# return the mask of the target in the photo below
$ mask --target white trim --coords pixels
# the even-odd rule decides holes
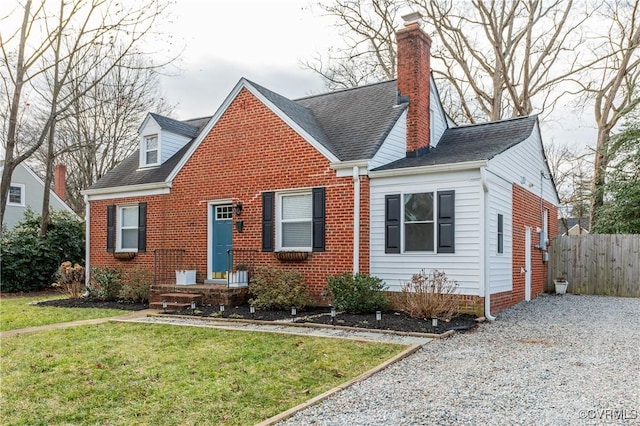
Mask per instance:
[[[422,174],[428,174],[444,172],[468,170],[481,168],[487,165],[487,160],[476,160],[478,161],[473,161],[457,163],[453,163],[425,166],[411,167],[395,169],[375,171],[370,171],[369,174],[370,178],[377,178],[399,176],[404,176]]]
[[[171,188],[171,184],[166,182],[157,182],[153,183],[105,188],[93,189],[88,189],[81,192],[82,195],[88,196],[90,200],[95,200],[116,199],[130,197],[135,197],[168,194]]]
[[[480,225],[483,231],[479,233],[481,252],[479,253],[480,257],[480,271],[481,283],[480,288],[484,297],[484,314],[486,319],[493,322],[496,318],[491,315],[491,307],[490,262],[490,257],[489,253],[490,247],[488,232],[489,202],[489,186],[486,175],[486,167],[480,167],[481,180],[480,201],[481,205],[480,212]]]
[[[122,217],[124,209],[135,208],[136,210],[136,218],[137,224],[135,228],[136,230],[136,237],[137,235],[137,231],[139,228],[139,203],[125,203],[127,204],[117,205],[116,208],[116,222],[115,226],[116,230],[116,252],[138,252],[139,248],[138,249],[137,238],[136,239],[136,248],[122,248],[122,225],[124,221]],[[133,229],[133,227],[129,227],[128,229]]]
[[[90,257],[91,250],[91,242],[90,223],[91,219],[90,212],[91,212],[90,203],[88,196],[84,194],[85,208],[85,236],[86,234],[85,243],[85,282],[90,284],[91,256]]]
[[[528,226],[525,226],[525,291],[525,301],[530,301],[532,292],[532,264],[531,259],[532,255],[531,251],[532,237],[532,228]]]
[[[244,87],[295,131],[331,162],[337,162],[340,160],[299,126],[271,102],[262,95],[247,79],[241,78],[212,117],[199,134],[186,153],[181,159],[168,176],[166,181],[171,182],[177,175],[210,132]]]
[[[139,168],[145,169],[161,165],[161,132],[157,133],[151,133],[147,135],[141,135],[140,138],[139,163]],[[152,163],[146,163],[147,155],[149,151],[147,147],[147,139],[153,138],[154,136],[156,140],[156,162]]]
[[[21,183],[15,183],[11,182],[9,187],[15,187],[20,188],[20,202],[18,203],[11,202],[10,199],[11,194],[10,193],[10,189],[7,198],[7,206],[24,207],[26,206],[25,202],[26,194],[26,185]]]
[[[352,171],[353,175],[354,189],[354,199],[353,222],[353,275],[359,273],[359,260],[360,250],[359,246],[360,242],[360,189],[360,171],[358,167],[354,166]]]
[[[276,252],[283,251],[296,251],[311,252],[313,245],[313,212],[310,210],[308,219],[311,239],[309,246],[301,247],[282,247],[282,216],[283,210],[281,206],[283,197],[301,195],[311,197],[311,206],[313,211],[313,190],[304,190],[296,189],[294,190],[276,192],[275,196],[276,200],[275,211],[275,221],[276,241],[275,250]],[[301,221],[288,222],[291,223],[306,223],[308,220],[299,220]]]
[[[212,248],[213,242],[213,231],[212,227],[214,214],[216,206],[230,204],[234,203],[232,199],[223,199],[219,200],[213,200],[207,202],[207,275],[204,283],[214,282],[211,281],[213,262],[213,252]],[[224,283],[227,283],[227,280],[224,280]],[[233,236],[232,239],[233,242]]]

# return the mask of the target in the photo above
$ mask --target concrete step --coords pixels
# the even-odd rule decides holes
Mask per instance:
[[[166,309],[171,311],[180,310],[184,308],[187,308],[191,306],[191,303],[177,302],[173,302],[167,301],[166,304]],[[152,309],[157,309],[162,310],[163,308],[163,303],[162,301],[160,302],[152,302],[149,304],[149,308]]]
[[[153,302],[160,302],[160,303],[164,300],[171,302],[186,303],[190,305],[191,301],[195,301],[197,304],[201,304],[203,296],[201,293],[186,293],[176,292],[174,293],[163,293],[159,295],[159,299],[154,298]]]

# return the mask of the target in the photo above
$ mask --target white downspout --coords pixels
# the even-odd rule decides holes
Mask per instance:
[[[484,286],[484,316],[489,321],[494,321],[496,318],[491,315],[490,290],[489,267],[489,255],[490,249],[489,245],[488,228],[487,224],[489,216],[489,187],[486,178],[486,174],[485,167],[481,167],[480,171],[483,194],[482,193],[481,201],[483,205],[481,211],[481,220],[483,232],[480,237],[482,241],[481,247],[483,247],[482,253],[481,270],[481,274]]]
[[[353,275],[359,273],[359,259],[360,251],[359,247],[360,241],[360,186],[359,167],[354,165],[353,170],[354,194],[353,227],[354,225],[353,234]]]
[[[90,204],[88,195],[84,195],[85,209],[85,231],[86,235],[85,240],[85,283],[88,285],[90,282],[90,220]]]

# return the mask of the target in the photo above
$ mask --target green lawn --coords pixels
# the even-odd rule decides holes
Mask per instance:
[[[235,425],[254,424],[305,401],[372,368],[403,350],[405,346],[333,339],[251,332],[227,331],[208,328],[184,327],[156,324],[106,323],[23,335],[3,339],[0,351],[2,386],[0,398],[0,420],[3,425],[31,425],[60,424],[87,425],[103,424],[116,425],[193,425],[212,424]]]
[[[49,300],[55,298],[62,298],[67,296],[40,296],[38,297],[20,297],[0,298],[0,331],[5,331],[28,327],[59,323],[87,319],[109,317],[127,314],[131,312],[121,310],[90,308],[76,308],[42,307],[28,304],[38,301]]]

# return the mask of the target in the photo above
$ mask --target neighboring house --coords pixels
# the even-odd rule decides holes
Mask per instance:
[[[558,219],[558,226],[559,232],[562,232],[562,235],[582,235],[589,234],[589,218],[582,217],[580,218],[564,218]]]
[[[392,291],[398,291],[419,270],[439,269],[458,282],[460,296],[468,309],[491,313],[542,293],[547,274],[546,253],[547,241],[557,234],[557,207],[559,202],[553,182],[542,177],[549,175],[536,116],[465,126],[455,126],[445,114],[430,73],[429,40],[417,21],[409,21],[398,33],[398,79],[361,87],[291,100],[243,78],[235,86],[213,117],[182,122],[150,113],[140,127],[140,149],[86,191],[87,207],[88,265],[122,266],[123,254],[136,253],[128,264],[153,270],[160,249],[184,249],[186,262],[196,270],[198,284],[226,284],[227,273],[233,266],[226,252],[239,256],[245,250],[254,250],[253,265],[295,268],[303,273],[310,289],[322,304],[327,277],[347,271],[366,273],[382,278]]]
[[[11,180],[7,204],[3,221],[3,225],[10,229],[23,219],[25,210],[29,208],[38,214],[41,213],[44,193],[44,183],[25,163],[20,163],[13,172]],[[55,167],[54,178],[54,189],[50,193],[50,208],[59,211],[67,211],[74,214],[72,209],[65,203],[65,178],[66,168],[62,164]]]

